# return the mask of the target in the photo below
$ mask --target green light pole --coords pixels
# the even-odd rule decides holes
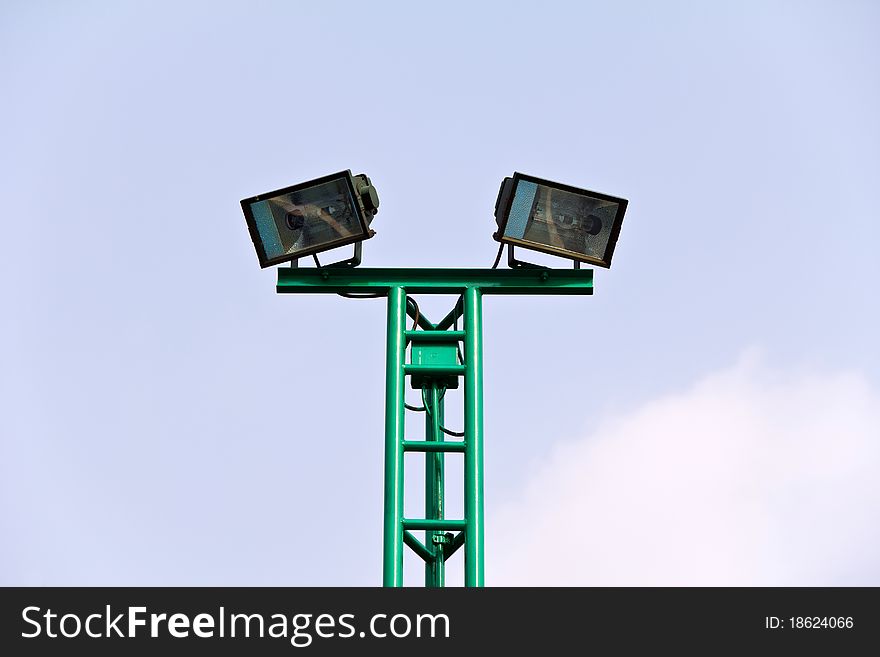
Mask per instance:
[[[588,269],[560,270],[529,268],[504,270],[490,269],[407,269],[339,267],[278,269],[277,293],[369,294],[388,297],[386,376],[383,584],[388,587],[403,586],[403,548],[405,544],[425,561],[425,586],[436,587],[445,585],[445,563],[459,548],[464,547],[466,587],[484,586],[482,298],[486,294],[525,295],[590,295],[593,291],[593,271]],[[404,453],[425,452],[425,518],[404,518]],[[446,453],[464,453],[464,519],[446,519],[444,512],[445,478],[444,457]],[[409,440],[405,434],[405,378],[411,377],[415,387],[420,387],[426,416],[425,440]],[[443,390],[457,386],[460,378],[464,383],[464,432],[461,440],[445,440]],[[409,299],[410,294],[454,294],[460,297],[453,309],[438,323],[430,322]],[[425,530],[424,544],[411,532]],[[407,314],[414,320],[413,330],[406,330]],[[463,330],[453,329],[460,317],[463,321]],[[409,363],[406,358],[407,345],[411,347]]]

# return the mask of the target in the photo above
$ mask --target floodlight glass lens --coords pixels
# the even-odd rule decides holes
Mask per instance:
[[[619,203],[562,190],[525,180],[519,180],[516,187],[503,236],[520,241],[566,251],[602,260],[611,234],[614,220],[618,212]]]
[[[321,245],[332,248],[331,243],[348,239],[354,236],[366,236],[359,218],[357,207],[345,179],[341,178],[303,189],[252,203],[251,208],[267,259],[290,255]]]

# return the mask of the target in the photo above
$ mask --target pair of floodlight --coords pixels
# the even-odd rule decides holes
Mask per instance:
[[[378,195],[368,176],[345,171],[246,199],[240,202],[262,268],[286,262],[294,266],[301,257],[313,256],[318,265],[317,253],[353,244],[356,252],[352,258],[326,266],[357,266],[361,260],[361,243],[376,234],[370,227],[379,205]],[[575,268],[585,263],[608,268],[610,264],[628,201],[621,198],[577,188],[519,173],[503,180],[495,205],[495,217],[498,229],[493,238],[508,248],[508,264],[512,267],[535,267],[515,259],[514,247],[521,247],[573,260]]]

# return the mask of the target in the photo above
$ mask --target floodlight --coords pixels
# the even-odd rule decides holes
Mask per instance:
[[[379,205],[378,194],[366,174],[353,176],[349,170],[242,200],[241,204],[254,245],[262,268],[289,261],[295,265],[296,259],[350,244],[355,244],[355,257],[335,265],[355,266],[360,263],[360,243],[376,234],[369,227]]]
[[[624,199],[561,184],[516,172],[512,178],[508,177],[503,180],[496,203],[495,214],[498,230],[493,236],[497,241],[508,245],[508,261],[511,267],[530,266],[516,260],[513,254],[513,247],[518,246],[574,260],[576,269],[583,262],[603,267],[609,267],[628,201]]]

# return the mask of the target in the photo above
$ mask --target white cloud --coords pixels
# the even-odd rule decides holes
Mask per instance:
[[[755,355],[747,355],[736,366],[705,378],[688,391],[651,402],[622,418],[607,422],[591,435],[558,447],[532,478],[522,495],[489,517],[487,583],[491,585],[769,585],[880,585],[880,393],[854,373],[784,373],[765,367]]]

